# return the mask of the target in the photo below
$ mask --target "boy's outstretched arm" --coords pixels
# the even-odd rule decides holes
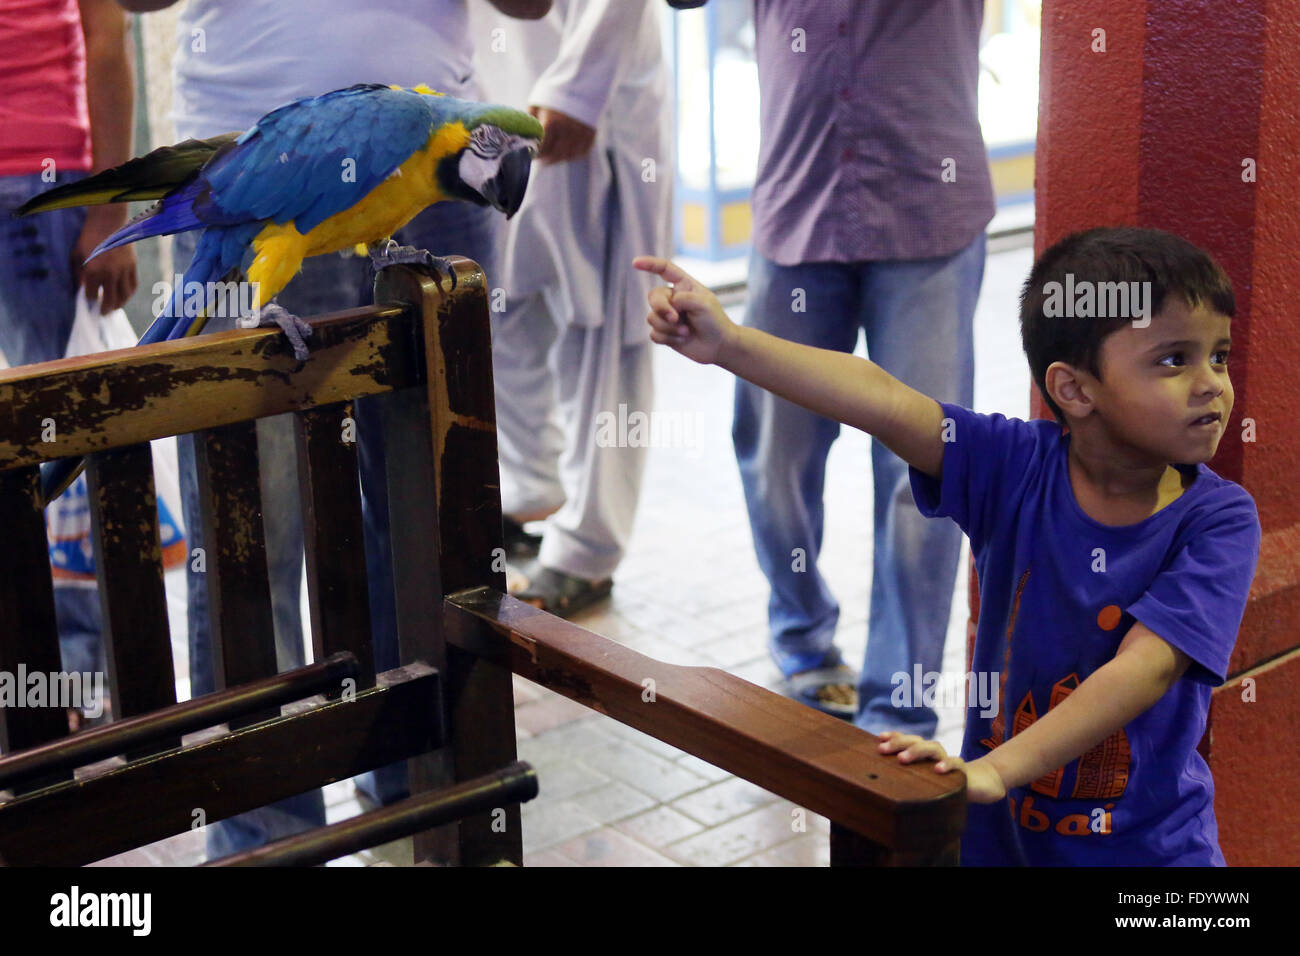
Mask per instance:
[[[970,800],[981,803],[994,802],[1004,797],[1008,788],[1024,786],[1079,757],[1153,706],[1184,673],[1191,659],[1137,621],[1127,633],[1114,658],[1092,673],[1074,692],[1023,731],[1015,735],[983,757],[965,764],[959,757],[946,756],[941,745],[912,735],[882,734],[881,752],[899,754],[900,760],[939,759],[936,768],[940,773],[962,768],[967,774]]]
[[[907,386],[871,361],[845,353],[797,344],[731,322],[711,291],[667,259],[645,256],[634,259],[634,267],[661,276],[675,288],[658,287],[649,294],[651,338],[700,363],[715,363],[750,382],[817,413],[868,432],[919,471],[939,480],[943,461],[942,410],[938,402]]]

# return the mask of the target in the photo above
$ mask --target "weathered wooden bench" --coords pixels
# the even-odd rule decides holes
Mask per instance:
[[[454,292],[412,267],[389,268],[377,280],[376,306],[317,318],[308,362],[297,363],[278,329],[242,330],[0,371],[0,602],[0,671],[59,672],[60,663],[37,467],[50,458],[87,454],[114,722],[70,736],[61,706],[0,708],[0,857],[7,865],[81,865],[188,830],[200,815],[208,823],[401,759],[410,761],[411,800],[265,847],[224,863],[316,863],[404,835],[414,835],[415,861],[467,865],[523,861],[519,803],[537,791],[534,771],[516,761],[512,672],[729,771],[831,820],[832,864],[954,864],[965,815],[964,779],[879,755],[869,734],[716,669],[664,664],[505,595],[488,309],[484,278],[474,262],[459,259]],[[218,692],[177,705],[159,546],[149,439],[197,431]],[[314,664],[277,675],[260,506],[255,419],[288,411],[296,412]],[[355,445],[340,438],[354,398],[383,395],[401,668],[374,673]],[[51,419],[58,441],[41,441]]]

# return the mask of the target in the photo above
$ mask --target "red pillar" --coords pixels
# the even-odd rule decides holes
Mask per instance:
[[[1300,865],[1300,528],[1300,438],[1297,434],[1295,370],[1300,364],[1300,261],[1300,20],[1277,3],[1255,0],[1205,4],[1202,0],[1092,0],[1047,0],[1043,3],[1040,108],[1036,163],[1036,255],[1069,233],[1100,225],[1137,225],[1174,231],[1212,253],[1232,279],[1237,304],[1230,367],[1236,395],[1234,413],[1210,468],[1245,487],[1256,499],[1263,531],[1259,567],[1231,662],[1228,682],[1214,692],[1209,727],[1201,748],[1214,773],[1221,846],[1229,865]],[[1036,390],[1031,402],[1035,417],[1051,417]],[[1254,420],[1255,441],[1244,440],[1243,419]],[[1255,182],[1242,179],[1246,161],[1254,163]]]

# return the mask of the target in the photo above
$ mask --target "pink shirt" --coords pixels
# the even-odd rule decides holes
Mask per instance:
[[[86,53],[77,0],[0,0],[0,175],[18,175],[42,172],[53,159],[55,171],[89,171],[92,164],[91,142],[86,90]]]

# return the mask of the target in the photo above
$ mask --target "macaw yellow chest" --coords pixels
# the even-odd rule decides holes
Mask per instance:
[[[298,271],[304,258],[377,242],[390,236],[426,207],[449,197],[439,188],[435,173],[437,164],[443,157],[456,153],[468,143],[469,135],[464,126],[458,122],[443,126],[432,135],[424,148],[417,151],[392,174],[352,206],[326,219],[306,233],[300,233],[293,222],[281,224],[268,223],[252,242],[254,259],[248,270],[248,279],[260,284],[259,305],[276,295]]]
[[[303,236],[307,240],[306,256],[331,253],[363,243],[371,243],[387,237],[403,226],[427,206],[446,198],[435,183],[432,157],[422,152],[414,156],[353,206],[323,221]]]

